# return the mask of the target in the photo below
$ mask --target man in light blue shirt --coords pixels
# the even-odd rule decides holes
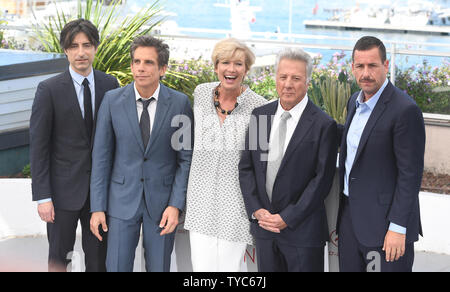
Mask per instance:
[[[348,187],[348,180],[350,172],[352,168],[362,134],[365,127],[381,95],[388,83],[388,79],[386,78],[383,84],[376,94],[369,99],[364,103],[364,95],[363,91],[360,92],[357,98],[355,106],[356,106],[356,111],[349,129],[347,137],[347,157],[345,163],[344,192],[343,190],[344,195],[349,196]],[[406,234],[406,228],[391,222],[390,225],[389,230],[399,233]]]
[[[106,243],[99,241],[90,231],[90,211],[89,188],[91,169],[91,153],[95,119],[95,115],[106,91],[119,87],[117,79],[92,68],[100,39],[97,28],[90,21],[79,19],[67,23],[61,32],[60,43],[69,61],[69,68],[64,72],[41,82],[38,86],[33,104],[30,122],[30,153],[33,201],[38,203],[38,213],[42,221],[47,222],[47,229],[49,246],[48,271],[65,271],[75,244],[77,224],[81,222],[83,250],[85,254],[86,271],[105,271]]]
[[[425,142],[425,133],[422,113],[413,100],[401,90],[392,85],[387,79],[389,64],[386,57],[386,49],[381,41],[373,37],[363,37],[356,43],[353,53],[352,71],[361,91],[350,98],[347,108],[348,114],[343,134],[339,167],[342,192],[337,229],[339,237],[339,259],[341,271],[411,271],[414,259],[414,243],[422,233],[418,195],[422,178]]]

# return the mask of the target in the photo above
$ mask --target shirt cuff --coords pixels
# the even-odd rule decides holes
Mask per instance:
[[[406,230],[406,228],[391,222],[389,228],[389,230],[397,233],[403,234],[405,235],[406,233],[407,228]]]
[[[52,202],[52,199],[50,198],[46,199],[40,200],[37,201],[38,205],[45,203]]]

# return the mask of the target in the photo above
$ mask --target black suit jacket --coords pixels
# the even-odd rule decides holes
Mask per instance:
[[[71,211],[81,210],[85,203],[89,193],[91,166],[92,137],[88,137],[78,100],[69,70],[63,73],[41,82],[38,86],[32,108],[30,123],[30,154],[32,181],[32,192],[34,201],[51,198],[55,208]],[[95,86],[95,119],[103,97],[106,92],[119,86],[116,78],[99,71],[94,70]]]
[[[336,168],[337,146],[337,128],[335,122],[309,100],[287,148],[274,184],[271,203],[268,198],[265,187],[266,181],[267,162],[261,159],[262,155],[269,153],[260,142],[255,149],[249,148],[256,141],[264,141],[268,144],[271,128],[271,116],[276,114],[278,100],[267,105],[255,109],[252,114],[256,117],[251,124],[246,139],[246,145],[239,166],[240,183],[248,216],[251,223],[251,233],[257,238],[272,238],[288,244],[303,247],[322,247],[328,238],[328,228],[324,201],[330,190]],[[267,209],[273,214],[279,214],[288,226],[278,234],[267,231],[258,226],[257,221],[252,219],[252,214],[261,208]],[[268,117],[265,122],[261,117]]]
[[[349,195],[350,209],[355,233],[359,242],[368,247],[382,247],[390,222],[407,228],[406,241],[410,243],[418,240],[418,233],[422,234],[418,193],[419,195],[424,164],[425,138],[425,129],[422,113],[412,98],[389,82],[380,97],[364,129],[349,177]],[[350,97],[347,107],[348,114],[342,139],[339,164],[341,188],[343,190],[345,170],[345,162],[347,154],[347,134],[356,109],[355,103],[359,92]],[[341,214],[340,209],[338,220],[339,225]]]

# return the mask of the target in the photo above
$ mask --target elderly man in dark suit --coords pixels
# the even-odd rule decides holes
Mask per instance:
[[[330,190],[336,167],[337,145],[337,127],[335,122],[309,100],[306,94],[312,71],[312,62],[310,56],[301,50],[292,50],[288,49],[279,54],[276,67],[276,81],[279,100],[253,110],[253,119],[250,125],[245,146],[239,166],[241,187],[249,219],[251,223],[251,232],[256,240],[259,271],[265,272],[276,271],[324,271],[324,246],[328,236],[328,229],[324,201]]]
[[[33,200],[38,202],[38,214],[47,224],[49,247],[49,271],[64,271],[69,261],[68,257],[74,246],[78,221],[82,222],[83,248],[85,255],[86,271],[105,271],[106,243],[99,242],[90,231],[90,211],[89,188],[91,168],[91,153],[96,114],[106,91],[119,87],[117,80],[113,77],[92,68],[99,41],[99,35],[96,27],[88,20],[80,19],[67,23],[61,32],[60,43],[70,63],[69,69],[65,72],[40,83],[35,95],[30,122],[30,150]]]
[[[354,47],[352,70],[361,90],[350,98],[347,106],[348,114],[342,139],[339,167],[342,194],[338,219],[339,251],[340,271],[411,271],[414,259],[414,243],[422,232],[421,227],[418,195],[420,188],[424,164],[425,134],[424,121],[420,110],[412,98],[389,82],[386,77],[389,69],[389,63],[386,57],[386,48],[379,39],[370,36],[361,38]]]

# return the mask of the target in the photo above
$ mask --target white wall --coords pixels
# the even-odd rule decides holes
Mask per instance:
[[[450,195],[442,195],[422,192],[420,195],[420,199],[421,217],[424,237],[419,239],[415,246],[416,250],[423,251],[428,251],[437,253],[450,254]]]
[[[46,223],[42,222],[39,217],[37,211],[37,202],[32,202],[31,187],[31,179],[0,179],[0,240],[13,237],[36,236],[46,236]],[[190,264],[190,250],[188,234],[185,230],[179,228],[177,235],[174,252],[172,270],[175,271],[192,271]],[[255,253],[254,248],[249,246],[247,250],[247,254],[243,263],[242,271],[256,271]],[[81,229],[79,224],[77,233],[81,236]],[[140,269],[144,272],[144,267]]]
[[[46,224],[40,220],[37,211],[37,206],[36,202],[32,202],[31,189],[31,179],[0,179],[0,239],[16,236],[23,236],[46,235]]]
[[[54,74],[42,75],[16,79],[0,81],[0,132],[5,131],[9,131],[17,129],[28,128],[32,105],[37,87],[40,82],[56,75],[56,73]]]

